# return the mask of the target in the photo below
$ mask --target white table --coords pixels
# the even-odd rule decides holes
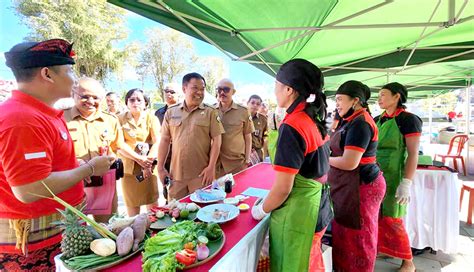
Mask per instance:
[[[210,272],[223,271],[256,271],[261,249],[269,226],[270,218],[268,215],[255,227],[246,235],[225,255],[214,265]]]
[[[442,170],[417,170],[411,190],[411,200],[407,209],[407,214],[405,218],[405,223],[412,248],[422,249],[426,247],[430,247],[434,250],[440,250],[448,254],[457,253],[459,229],[459,198],[461,185],[461,181],[457,179],[457,174]]]

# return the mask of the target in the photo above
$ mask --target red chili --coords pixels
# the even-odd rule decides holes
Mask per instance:
[[[194,263],[196,263],[195,262],[197,258],[197,254],[195,251],[188,249],[184,249],[176,253],[175,256],[178,262],[183,264],[186,266],[188,266]]]

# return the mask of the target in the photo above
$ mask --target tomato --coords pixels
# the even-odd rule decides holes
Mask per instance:
[[[152,223],[157,221],[157,217],[153,215],[148,215],[148,218],[151,223]]]
[[[184,245],[184,249],[188,249],[193,250],[195,246],[194,242],[189,242]]]
[[[176,252],[175,256],[178,262],[185,265],[186,266],[188,266],[194,263],[196,263],[195,262],[197,258],[197,254],[195,251],[188,249],[183,249],[183,250]]]

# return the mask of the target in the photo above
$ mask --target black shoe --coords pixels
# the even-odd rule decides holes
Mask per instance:
[[[432,248],[428,247],[423,248],[425,249],[421,249],[411,248],[412,252],[413,257],[414,256],[417,256],[422,254],[429,250],[430,250],[432,254],[433,252]]]

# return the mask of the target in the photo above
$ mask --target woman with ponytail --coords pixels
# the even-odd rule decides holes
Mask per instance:
[[[282,65],[276,76],[275,91],[278,106],[287,109],[287,113],[280,125],[275,157],[273,164],[277,176],[267,197],[262,201],[256,202],[252,209],[252,215],[256,220],[260,220],[271,212],[270,225],[270,263],[272,272],[285,271],[324,271],[322,263],[322,256],[319,245],[314,247],[315,251],[311,253],[313,241],[318,245],[329,221],[327,216],[330,208],[321,196],[329,167],[328,161],[329,155],[329,139],[325,125],[326,113],[326,104],[325,97],[322,92],[323,82],[323,75],[319,68],[304,59],[293,59]],[[314,102],[305,102],[310,96],[314,96]]]
[[[376,162],[376,155],[378,136],[378,129],[367,108],[367,102],[370,97],[370,89],[359,81],[347,81],[339,87],[336,93],[336,108],[341,118],[335,131],[331,138],[331,156],[329,160],[330,168],[328,176],[333,204],[335,219],[332,224],[333,247],[332,252],[334,271],[374,271],[377,247],[378,216],[381,202],[385,192],[385,180]]]
[[[406,205],[410,199],[410,189],[418,161],[418,150],[422,127],[422,122],[419,117],[406,111],[404,104],[407,99],[407,90],[402,84],[395,82],[384,85],[379,92],[378,104],[385,111],[374,119],[379,129],[379,143],[377,153],[377,158],[387,183],[386,195],[382,204],[382,214],[379,221],[378,248],[379,253],[402,259],[400,271],[407,272],[415,271],[409,239],[402,219],[406,212]]]

